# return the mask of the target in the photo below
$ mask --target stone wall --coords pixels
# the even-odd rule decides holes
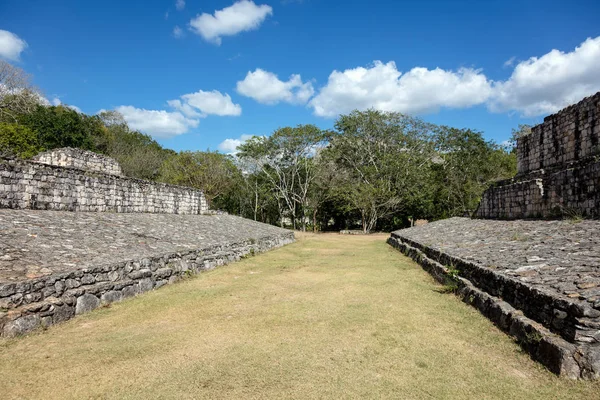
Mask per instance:
[[[0,336],[12,337],[42,327],[46,327],[69,319],[76,315],[90,311],[102,305],[121,300],[177,281],[184,277],[238,260],[243,257],[294,242],[294,233],[288,230],[284,233],[236,242],[224,243],[182,253],[176,253],[127,261],[51,275],[36,279],[18,282],[0,283]]]
[[[112,158],[96,153],[75,148],[66,147],[52,150],[38,154],[31,159],[40,163],[57,166],[66,167],[71,167],[90,171],[94,171],[119,176],[123,175],[122,170],[117,161]]]
[[[116,176],[95,171],[86,171],[78,168],[47,165],[36,162],[0,157],[0,208],[106,212],[128,212],[186,214],[203,214],[209,210],[203,191],[190,188]]]
[[[567,168],[571,163],[600,155],[600,92],[592,96],[588,97],[579,102],[545,118],[543,123],[532,128],[531,134],[517,140],[518,175],[524,175],[542,169],[549,169],[554,170]]]
[[[577,217],[600,218],[600,92],[546,118],[543,123],[533,128],[531,134],[519,139],[517,144],[518,166],[518,173],[515,178],[495,183],[483,194],[480,204],[473,216],[481,218],[506,218],[510,219],[529,218]]]
[[[499,218],[504,219],[537,218],[574,217],[596,218],[600,217],[600,161],[584,163],[573,163],[570,167],[551,173],[543,173],[531,174],[525,179],[518,177],[493,184],[483,195],[475,216],[483,218]]]

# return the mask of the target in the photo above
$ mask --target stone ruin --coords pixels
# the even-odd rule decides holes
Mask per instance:
[[[115,159],[96,153],[76,148],[67,147],[52,150],[41,153],[33,157],[31,160],[44,164],[62,167],[69,167],[106,174],[119,176],[123,175],[121,167]]]
[[[485,191],[478,209],[474,212],[476,217],[487,218],[519,219],[526,218],[546,218],[566,216],[577,216],[589,218],[600,218],[600,92],[545,118],[543,123],[532,128],[532,133],[517,140],[518,173],[515,178],[498,182]]]
[[[120,166],[114,159],[92,152],[69,148],[62,148],[39,154],[30,161],[12,158],[0,157],[0,208],[51,210],[130,213],[204,214],[208,212],[208,206],[204,193],[198,189],[124,177]]]
[[[600,223],[597,219],[600,215],[600,92],[545,119],[543,123],[533,128],[531,134],[519,139],[517,145],[518,173],[515,178],[496,183],[486,190],[473,218],[453,218],[393,232],[387,242],[416,261],[439,281],[445,284],[511,336],[536,360],[558,375],[578,379],[600,379]]]
[[[173,283],[187,276],[220,266],[247,256],[293,242],[295,237],[291,231],[234,216],[210,213],[203,192],[196,189],[123,177],[117,161],[101,155],[75,149],[66,148],[40,154],[30,161],[0,157],[0,336],[11,337],[61,322],[104,305]]]

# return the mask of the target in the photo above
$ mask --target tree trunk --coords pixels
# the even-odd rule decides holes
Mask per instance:
[[[317,208],[315,208],[313,212],[313,232],[317,233],[316,218],[317,212]]]
[[[255,222],[257,220],[258,202],[258,192],[256,188],[255,193],[255,199],[254,214],[254,218]]]

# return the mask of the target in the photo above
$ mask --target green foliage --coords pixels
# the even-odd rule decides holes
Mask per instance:
[[[3,154],[20,157],[21,158],[30,158],[40,152],[41,148],[39,145],[37,135],[32,130],[25,126],[18,125],[13,123],[6,123],[0,122],[0,155]]]
[[[130,130],[125,123],[116,125],[109,125],[106,127],[107,131],[106,140],[102,147],[102,152],[112,157],[120,164],[125,175],[139,179],[154,180],[158,178],[162,164],[169,158],[176,154],[174,151],[165,149],[148,135],[135,131]]]
[[[360,215],[363,231],[368,232],[375,228],[378,220],[383,217],[387,217],[399,212],[410,212],[421,203],[427,192],[426,184],[433,153],[431,138],[433,126],[415,118],[396,113],[369,110],[365,111],[353,111],[350,115],[341,115],[335,123],[336,132],[330,136],[330,144],[325,153],[338,168],[338,180],[334,189],[337,193],[336,197],[344,202],[346,211],[357,211]]]
[[[494,143],[487,141],[483,138],[482,133],[468,129],[457,129],[444,126],[436,127],[435,141],[436,155],[432,165],[431,186],[433,197],[428,217],[436,219],[458,216],[470,215],[476,208],[481,195],[491,182],[511,177],[516,174],[516,155],[507,151]]]
[[[160,170],[159,179],[162,182],[198,188],[203,190],[209,204],[215,209],[215,201],[229,193],[235,183],[239,178],[240,173],[230,156],[215,152],[185,151],[169,157],[163,164]]]
[[[277,204],[282,220],[284,212],[291,219],[292,225],[295,229],[297,218],[301,221],[302,229],[306,230],[306,215],[309,208],[309,193],[316,176],[314,157],[315,152],[321,147],[325,138],[325,133],[313,125],[300,125],[296,127],[287,127],[278,129],[269,137],[254,137],[239,147],[239,158],[257,174],[263,175],[266,179],[268,185],[276,196]]]
[[[75,147],[93,151],[96,150],[96,138],[102,138],[105,134],[104,127],[98,117],[81,114],[69,108],[62,106],[46,106],[38,105],[31,113],[23,114],[19,117],[19,123],[27,127],[36,133],[38,140],[40,146],[45,149],[51,149],[65,147]]]

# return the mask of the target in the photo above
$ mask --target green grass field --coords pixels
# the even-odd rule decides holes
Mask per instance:
[[[91,398],[124,399],[218,399],[286,398],[509,399],[600,399],[600,383],[560,380],[524,354],[514,342],[480,314],[453,295],[440,293],[440,287],[417,265],[386,244],[384,235],[365,236],[313,235],[300,235],[297,243],[238,262],[76,318],[68,322],[22,338],[0,340],[0,395],[1,399],[28,398],[40,399]]]

